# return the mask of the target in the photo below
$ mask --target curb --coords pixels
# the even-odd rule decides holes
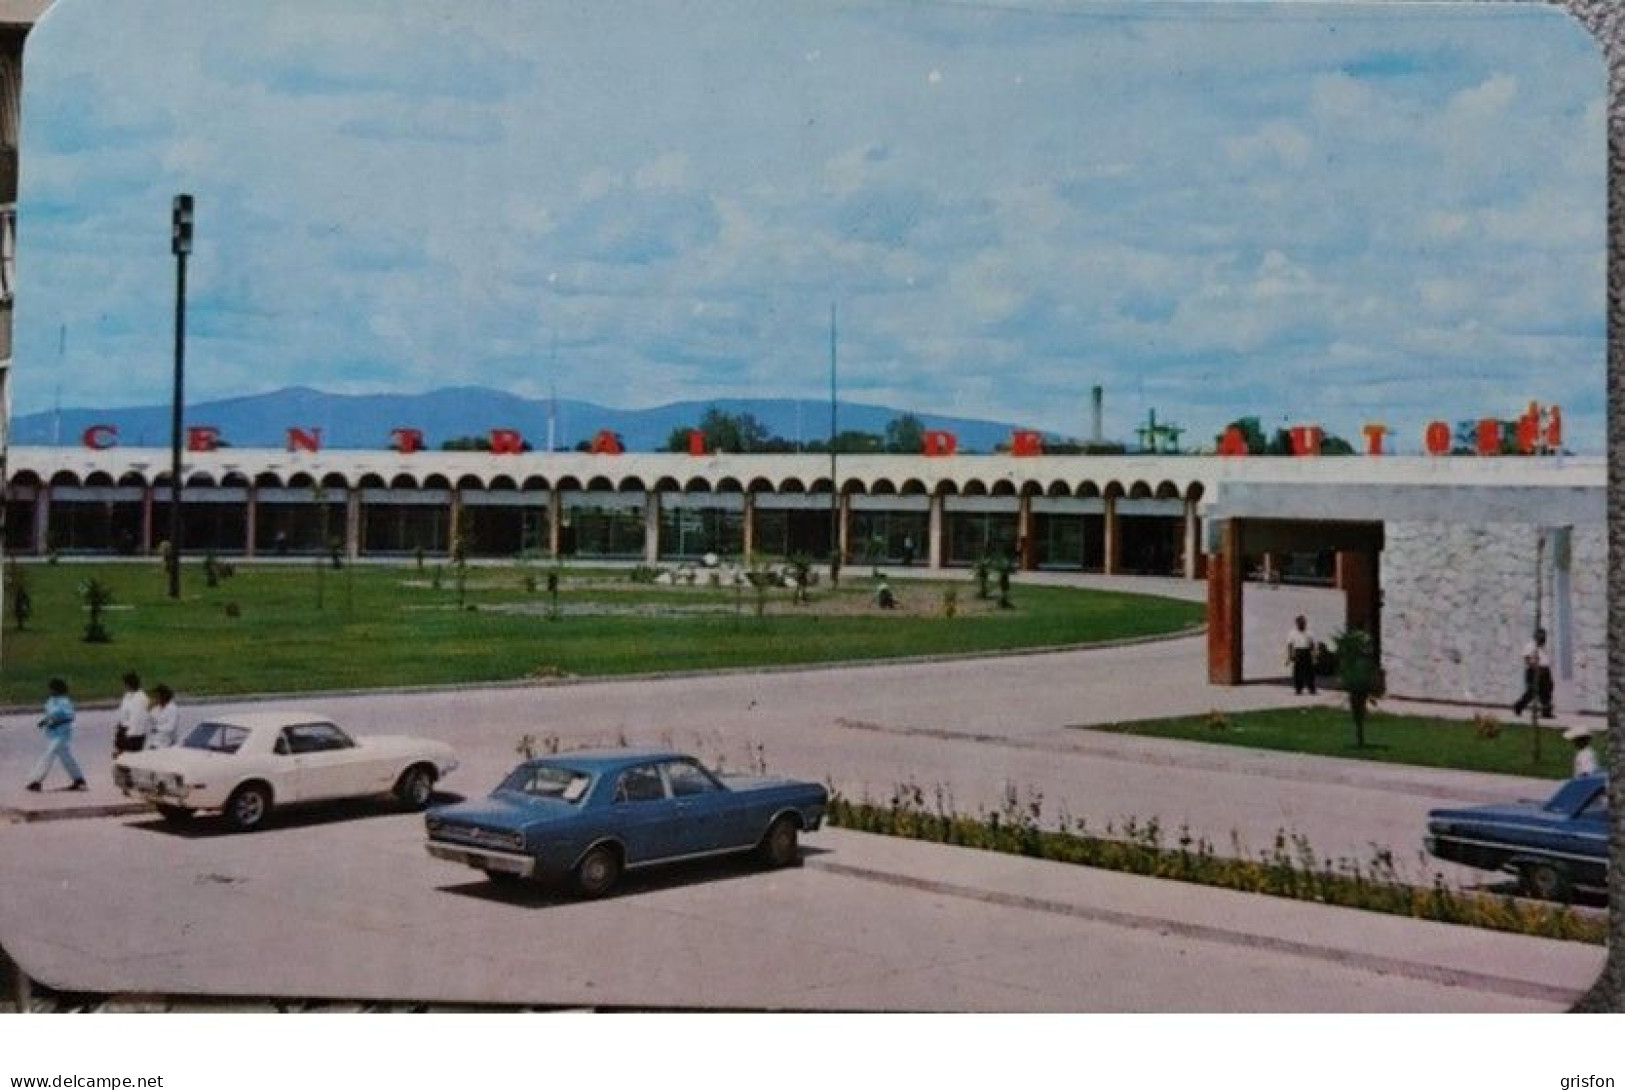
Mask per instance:
[[[106,803],[33,810],[11,806],[0,808],[0,824],[22,824],[131,815],[148,811],[149,807],[141,803]]]

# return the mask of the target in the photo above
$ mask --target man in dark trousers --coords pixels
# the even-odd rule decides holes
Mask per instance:
[[[1302,694],[1306,689],[1312,695],[1316,694],[1315,665],[1316,640],[1307,628],[1306,618],[1300,615],[1295,618],[1293,629],[1289,633],[1287,644],[1287,658],[1292,670],[1292,677],[1295,693]]]
[[[1549,651],[1546,646],[1547,634],[1545,628],[1536,628],[1533,639],[1526,645],[1524,652],[1524,691],[1513,706],[1514,714],[1520,715],[1530,703],[1538,700],[1540,717],[1550,718],[1554,715],[1553,704],[1554,688]]]

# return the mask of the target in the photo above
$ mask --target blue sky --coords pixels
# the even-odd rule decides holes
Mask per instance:
[[[1105,386],[1107,432],[1125,438],[1152,408],[1203,442],[1235,415],[1259,415],[1267,426],[1313,421],[1353,439],[1369,419],[1389,423],[1401,451],[1416,449],[1424,420],[1515,415],[1530,398],[1562,405],[1571,446],[1601,450],[1604,395],[1605,72],[1597,47],[1565,14],[1544,5],[988,4],[778,0],[593,4],[511,0],[287,0],[253,5],[201,0],[58,0],[29,38],[24,99],[15,411],[167,402],[173,337],[172,194],[195,193],[199,236],[189,271],[188,399],[196,401],[302,384],[339,392],[413,391],[471,383],[633,407],[708,397],[827,397],[829,305],[839,305],[841,397],[927,412],[1000,418],[1078,436],[1087,430],[1089,387]]]

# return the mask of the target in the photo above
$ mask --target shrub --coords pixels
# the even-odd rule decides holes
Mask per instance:
[[[90,613],[90,617],[85,629],[84,642],[95,643],[104,643],[111,642],[111,635],[102,623],[102,614],[106,607],[112,603],[114,596],[110,587],[95,578],[90,578],[81,583],[79,590],[81,597]]]

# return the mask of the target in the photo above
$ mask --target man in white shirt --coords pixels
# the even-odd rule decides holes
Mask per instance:
[[[178,744],[178,725],[179,715],[173,692],[166,684],[159,684],[154,689],[149,721],[147,744],[148,748],[164,748]]]
[[[1550,655],[1546,646],[1547,634],[1544,628],[1537,628],[1531,641],[1526,645],[1523,656],[1525,683],[1523,693],[1513,705],[1513,713],[1520,716],[1526,707],[1538,699],[1539,715],[1546,718],[1553,717],[1554,682],[1552,677]]]
[[[1306,617],[1300,615],[1295,618],[1294,627],[1289,634],[1287,642],[1287,658],[1292,670],[1292,677],[1295,693],[1302,694],[1306,688],[1311,695],[1316,694],[1315,665],[1316,640],[1307,627]]]
[[[132,671],[123,675],[122,680],[125,690],[120,703],[116,720],[113,754],[115,758],[125,752],[136,752],[144,749],[148,727],[149,700],[142,689],[139,676]]]

